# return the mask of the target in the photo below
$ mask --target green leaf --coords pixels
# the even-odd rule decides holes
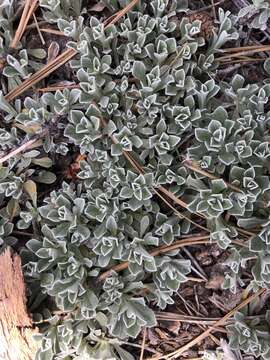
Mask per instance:
[[[120,357],[121,360],[135,360],[135,359],[132,354],[128,352],[119,346],[120,345],[115,344],[113,345],[115,349]]]
[[[133,76],[143,82],[144,80],[145,82],[145,77],[146,69],[144,63],[140,61],[135,61],[133,65],[132,74]]]
[[[54,183],[57,179],[56,175],[54,173],[46,171],[43,171],[39,172],[38,176],[34,178],[35,181],[46,184],[50,184]]]
[[[52,161],[49,157],[42,157],[44,158],[34,159],[32,160],[32,164],[33,163],[36,165],[38,165],[45,168],[48,168],[52,167],[53,162]]]
[[[145,216],[141,218],[140,223],[140,236],[142,237],[146,231],[150,223],[149,218],[146,214]]]

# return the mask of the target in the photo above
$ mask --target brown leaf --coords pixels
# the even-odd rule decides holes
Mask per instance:
[[[150,345],[154,345],[154,346],[159,344],[160,340],[159,338],[153,329],[149,328],[148,331],[148,338]]]
[[[16,216],[18,215],[20,211],[20,207],[19,206],[18,200],[17,200],[13,198],[8,202],[7,207],[7,211],[10,217],[10,221],[11,220]]]
[[[27,180],[24,184],[23,186],[25,191],[30,197],[34,205],[36,206],[37,202],[37,187],[35,182],[31,180]]]
[[[224,276],[220,274],[216,274],[205,284],[205,288],[209,289],[213,289],[215,290],[220,289],[222,285],[224,282]]]
[[[47,62],[48,63],[53,60],[58,56],[60,48],[58,43],[54,41],[52,41],[48,49]]]
[[[180,334],[179,333],[180,327],[181,327],[181,323],[178,321],[171,321],[170,323],[169,321],[167,328],[168,330],[176,335]]]
[[[169,338],[167,334],[159,328],[155,328],[155,332],[159,335],[160,339],[165,340],[169,340]]]

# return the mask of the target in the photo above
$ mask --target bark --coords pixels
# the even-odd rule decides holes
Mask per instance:
[[[20,258],[17,254],[13,254],[11,250],[8,249],[0,255],[0,360],[33,360],[37,347],[36,343],[32,338],[33,334],[37,332],[33,327],[32,321],[27,312],[26,303],[25,286],[21,266],[21,262]]]

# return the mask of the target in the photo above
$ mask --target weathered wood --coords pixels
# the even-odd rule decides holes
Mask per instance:
[[[27,312],[26,305],[26,300],[24,280],[21,267],[21,261],[18,255],[12,253],[11,249],[7,249],[0,257],[0,360],[32,360],[36,351],[37,346],[35,342],[32,338],[33,334],[38,331],[33,329],[32,321]]]

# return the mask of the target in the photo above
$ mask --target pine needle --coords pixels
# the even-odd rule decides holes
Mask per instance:
[[[55,85],[47,87],[41,88],[39,88],[35,91],[38,92],[52,92],[60,90],[60,91],[66,89],[79,89],[80,87],[80,85],[78,84],[70,84],[68,85]]]
[[[45,78],[61,66],[63,65],[71,59],[77,54],[77,51],[70,48],[66,50],[60,55],[41,69],[38,71],[28,79],[27,79],[21,84],[17,87],[9,92],[5,97],[6,100],[9,101],[13,100],[27,90],[40,81]]]
[[[0,159],[0,165],[7,161],[11,158],[23,152],[28,149],[35,144],[38,140],[38,139],[36,136],[35,138],[28,141],[17,148],[13,150],[8,154],[1,158]]]
[[[60,36],[67,36],[64,33],[58,30],[47,28],[41,28],[40,31],[46,33],[52,34]]]
[[[251,48],[247,50],[243,50],[236,52],[230,53],[232,54],[222,56],[217,58],[216,60],[218,61],[222,61],[236,57],[253,54],[266,51],[270,51],[270,45],[266,45],[268,46],[262,46]]]
[[[195,161],[191,161],[186,159],[186,160],[183,161],[183,165],[189,169],[206,177],[212,180],[219,180],[220,178],[203,170]],[[240,188],[236,187],[236,186],[226,182],[227,181],[223,181],[226,183],[227,187],[237,192],[241,192]]]
[[[206,244],[210,243],[210,239],[208,235],[204,236],[196,236],[179,240],[170,245],[164,245],[160,247],[157,248],[149,253],[152,256],[157,256],[163,253],[165,253],[178,249],[182,247],[193,245]],[[109,276],[110,276],[113,271],[118,272],[122,271],[128,268],[129,263],[130,262],[126,261],[112,267],[104,272],[98,277],[98,281],[102,281],[104,280]]]
[[[145,345],[146,341],[146,337],[147,331],[146,326],[143,331],[143,338],[141,347],[140,360],[143,360],[144,356]]]
[[[21,17],[20,22],[14,37],[11,43],[10,47],[14,49],[16,48],[24,33],[30,18],[36,9],[36,8],[38,4],[38,0],[26,0],[25,3],[23,12]]]

